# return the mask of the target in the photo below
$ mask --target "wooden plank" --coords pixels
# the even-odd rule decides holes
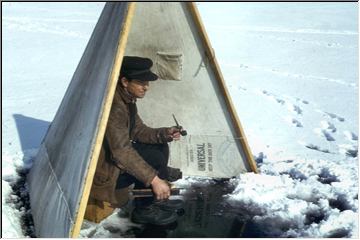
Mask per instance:
[[[257,166],[256,168],[256,163],[251,152],[249,145],[246,139],[244,131],[235,109],[230,96],[226,87],[225,82],[218,63],[216,58],[214,54],[213,48],[211,46],[210,41],[207,35],[195,2],[188,2],[188,8],[190,11],[196,25],[199,31],[200,36],[204,44],[205,48],[206,54],[213,68],[215,75],[220,87],[220,89],[224,96],[226,104],[231,116],[233,124],[234,124],[236,133],[240,138],[240,143],[243,149],[248,161],[250,167],[253,172],[258,173]]]
[[[95,144],[91,158],[87,175],[85,180],[85,184],[77,214],[76,213],[75,223],[71,233],[71,237],[75,239],[79,235],[86,209],[89,196],[92,185],[97,163],[101,148],[107,124],[108,119],[110,112],[115,91],[125,50],[128,36],[135,9],[135,4],[136,3],[132,2],[128,4],[127,16],[126,16],[122,32],[120,32],[118,47],[116,55],[109,82],[109,86],[104,105],[103,112],[100,122],[97,135],[96,137]]]

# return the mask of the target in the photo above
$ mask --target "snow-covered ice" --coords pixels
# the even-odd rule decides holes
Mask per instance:
[[[227,198],[234,208],[254,216],[253,220],[270,236],[295,237],[358,237],[358,231],[358,54],[358,12],[356,4],[345,5],[340,3],[323,4],[319,3],[306,4],[280,3],[251,3],[237,4],[222,4],[200,4],[202,14],[236,107],[254,154],[257,158],[260,174],[243,174],[233,181],[237,188]],[[226,11],[221,21],[210,16],[222,11]]]
[[[236,190],[226,196],[226,200],[238,213],[250,215],[253,222],[266,232],[267,236],[282,237],[358,237],[358,39],[358,3],[198,3],[199,9],[234,103],[261,174],[243,174],[231,180]],[[18,185],[29,168],[45,133],[54,116],[101,11],[104,3],[8,3],[2,3],[3,85],[2,158],[2,237],[27,237],[32,230],[23,227],[29,213],[26,207],[26,186]],[[81,237],[111,237],[113,228],[123,236],[128,236],[127,229],[133,224],[117,218],[115,213],[99,225],[85,224]],[[177,182],[183,187],[198,179]]]

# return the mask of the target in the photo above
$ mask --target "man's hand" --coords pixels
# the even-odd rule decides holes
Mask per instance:
[[[180,131],[182,130],[177,127],[168,127],[170,128],[165,128],[160,134],[160,136],[159,136],[163,143],[170,142],[172,142],[174,140],[176,141],[180,139],[181,134]]]
[[[170,197],[171,191],[170,193],[170,188],[166,181],[165,181],[161,179],[157,176],[155,176],[151,183],[152,188],[157,200],[162,200],[167,199]]]
[[[167,129],[168,135],[171,139],[177,141],[175,140],[179,140],[181,135],[180,132],[181,129],[180,129],[176,127],[171,127]]]

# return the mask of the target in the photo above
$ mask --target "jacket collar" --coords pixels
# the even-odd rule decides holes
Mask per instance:
[[[120,86],[120,84],[118,84],[116,90],[126,104],[133,103],[137,102],[136,101],[136,98],[135,98],[128,93],[125,89]]]

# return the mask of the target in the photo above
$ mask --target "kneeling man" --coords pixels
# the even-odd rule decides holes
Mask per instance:
[[[170,196],[170,188],[167,181],[168,177],[167,167],[169,155],[169,148],[167,142],[180,139],[180,129],[175,127],[161,128],[151,128],[145,125],[137,113],[136,98],[143,98],[149,88],[149,81],[155,81],[159,77],[149,69],[153,66],[151,59],[138,57],[124,56],[119,79],[112,106],[102,147],[90,195],[89,203],[93,202],[110,203],[112,207],[119,207],[125,204],[128,200],[128,186],[134,183],[136,189],[151,188],[156,198],[140,198],[135,199],[135,208],[130,219],[137,223],[149,223],[159,225],[168,224],[175,221],[177,217],[176,212],[165,205],[172,205],[176,208],[179,203],[174,200],[167,200]]]

